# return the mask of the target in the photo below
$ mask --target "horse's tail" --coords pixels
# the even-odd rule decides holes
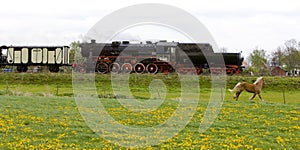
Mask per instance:
[[[229,91],[233,93],[234,92],[238,91],[239,88],[241,83],[237,83],[233,89],[228,89]]]
[[[232,89],[228,89],[231,93],[235,91]]]

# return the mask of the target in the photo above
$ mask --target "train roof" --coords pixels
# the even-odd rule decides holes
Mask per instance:
[[[69,46],[64,46],[60,45],[54,46],[16,46],[12,45],[8,46],[4,45],[0,47],[2,48],[0,49],[9,48],[51,48],[64,47],[68,47],[69,49]]]
[[[177,46],[183,48],[196,48],[195,46],[199,47],[201,50],[202,48],[211,49],[212,51],[212,46],[208,43],[184,43],[174,42],[160,41],[152,43],[153,42],[147,41],[146,42],[146,43],[139,42],[141,43],[132,43],[128,41],[114,41],[110,43],[96,43],[93,39],[91,43],[81,43],[80,46],[88,49],[91,48],[101,48],[109,46],[114,47],[123,47],[121,46],[130,47],[144,47],[142,48],[149,47],[149,48],[153,47],[153,48],[161,46],[166,47],[175,47]]]

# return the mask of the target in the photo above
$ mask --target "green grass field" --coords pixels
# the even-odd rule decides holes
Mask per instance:
[[[300,87],[300,78],[288,78],[266,77],[266,84],[263,88],[262,96],[265,102],[261,103],[257,96],[253,101],[249,102],[250,93],[242,93],[238,102],[234,101],[231,93],[226,91],[221,111],[212,125],[205,133],[198,133],[199,126],[202,119],[210,97],[210,76],[200,76],[199,81],[201,87],[200,92],[200,99],[195,113],[190,121],[184,129],[175,136],[160,144],[149,147],[145,147],[145,149],[172,149],[176,148],[187,149],[294,149],[300,149],[300,92],[298,92]],[[73,97],[72,82],[72,78],[70,74],[0,74],[0,149],[95,149],[104,148],[108,149],[123,148],[100,137],[88,127],[79,112]],[[96,85],[98,94],[102,102],[111,116],[121,124],[129,126],[145,128],[160,124],[169,118],[178,106],[177,96],[180,91],[179,87],[178,77],[174,75],[132,75],[130,78],[130,87],[134,96],[142,101],[144,101],[150,97],[148,90],[149,85],[153,79],[161,79],[166,84],[167,90],[167,97],[162,106],[155,110],[148,113],[138,112],[133,112],[123,107],[114,99],[111,88],[109,75],[96,75]],[[253,82],[257,77],[228,76],[227,81],[227,89],[233,87],[237,82],[242,81]],[[284,104],[283,97],[283,90],[285,93],[286,104]]]

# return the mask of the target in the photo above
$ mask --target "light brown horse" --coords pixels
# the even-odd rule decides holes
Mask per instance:
[[[229,89],[229,91],[235,93],[234,98],[234,100],[235,98],[237,102],[238,100],[238,98],[242,91],[246,90],[247,92],[254,93],[252,97],[249,98],[250,102],[257,94],[262,102],[263,102],[263,99],[262,99],[260,94],[261,92],[262,87],[265,83],[264,79],[262,78],[264,77],[260,77],[252,84],[245,82],[241,82],[237,83],[233,89]]]

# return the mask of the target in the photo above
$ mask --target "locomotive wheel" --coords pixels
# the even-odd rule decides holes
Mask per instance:
[[[59,66],[51,65],[53,66],[49,66],[49,71],[52,72],[59,72]]]
[[[103,74],[107,73],[109,69],[108,64],[101,62],[99,63],[97,63],[96,67],[96,71],[99,73]]]
[[[115,73],[115,74],[119,72],[120,70],[120,65],[117,63],[112,63],[110,66],[110,71],[111,73]]]
[[[136,65],[135,63],[134,70],[135,72],[139,74],[143,73],[145,70],[145,66],[141,63],[137,63]]]
[[[28,68],[27,66],[17,66],[17,71],[20,72],[27,72]]]
[[[126,73],[130,73],[132,70],[132,65],[129,63],[124,63],[121,68],[122,70],[122,72]]]
[[[152,63],[151,63],[149,64],[148,64],[146,68],[147,72],[153,74],[157,73],[158,69],[157,65]]]

